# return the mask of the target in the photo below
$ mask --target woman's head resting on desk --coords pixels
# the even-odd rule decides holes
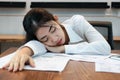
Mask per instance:
[[[69,39],[64,29],[60,23],[59,24],[58,17],[56,16],[54,16],[50,13],[44,9],[40,8],[34,8],[36,9],[31,9],[25,16],[23,21],[23,25],[26,32],[27,40],[28,41],[33,40],[35,40],[33,39],[38,40],[44,44],[48,46],[58,46],[62,45],[66,43],[68,43]]]

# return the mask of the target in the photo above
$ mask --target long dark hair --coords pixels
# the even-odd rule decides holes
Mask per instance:
[[[36,36],[35,35],[35,34],[39,27],[42,27],[40,26],[47,22],[51,20],[55,20],[52,14],[45,10],[46,9],[38,8],[33,8],[35,9],[31,9],[25,16],[23,20],[23,26],[26,33],[26,42],[27,42],[31,40],[37,40]]]

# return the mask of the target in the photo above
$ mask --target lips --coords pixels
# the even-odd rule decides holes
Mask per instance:
[[[57,45],[61,45],[62,43],[62,39],[60,39],[57,43]]]

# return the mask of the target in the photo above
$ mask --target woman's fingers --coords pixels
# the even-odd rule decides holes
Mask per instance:
[[[18,71],[19,67],[19,62],[15,62],[13,66],[13,72],[14,72]]]
[[[8,71],[11,71],[16,72],[18,70],[19,66],[19,64],[20,56],[16,56],[12,58],[9,63],[10,63],[8,69]]]
[[[9,62],[5,64],[2,68],[3,69],[7,69],[9,67],[10,63]]]
[[[11,62],[8,68],[8,71],[12,71],[14,66],[13,62],[12,64]]]
[[[20,64],[19,71],[23,70],[25,63],[28,62],[28,64],[32,67],[36,66],[35,65],[34,62],[32,58],[28,56],[27,56],[23,58],[22,58],[20,62]]]
[[[29,57],[30,56],[25,56],[21,58],[19,67],[19,71],[23,70],[25,63],[28,61]]]
[[[23,70],[25,63],[28,62],[28,64],[32,67],[36,66],[35,65],[33,60],[29,55],[25,54],[18,54],[16,55],[11,59],[9,63],[5,64],[3,67],[3,69],[8,69],[8,71],[13,71],[14,72]]]
[[[31,67],[35,67],[35,65],[34,61],[30,56],[29,59],[29,63]]]

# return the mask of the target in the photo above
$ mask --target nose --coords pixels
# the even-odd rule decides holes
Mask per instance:
[[[57,43],[58,37],[56,36],[51,35],[51,42],[56,43]]]

